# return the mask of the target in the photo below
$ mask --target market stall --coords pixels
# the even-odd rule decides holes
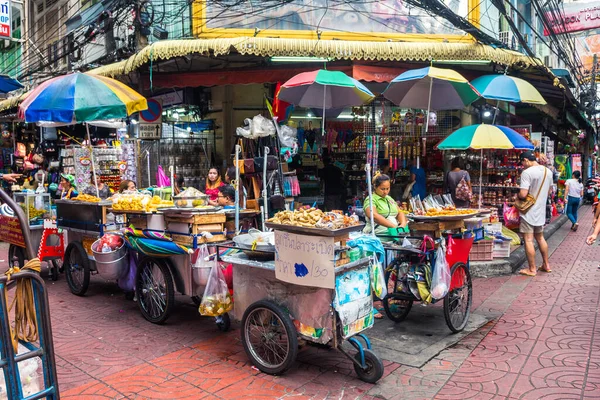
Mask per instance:
[[[286,371],[295,360],[300,342],[307,341],[336,348],[353,361],[355,370],[360,379],[373,384],[383,376],[383,364],[371,349],[370,341],[360,332],[373,326],[372,284],[373,268],[370,257],[363,256],[360,250],[347,247],[350,232],[361,230],[365,226],[339,214],[323,214],[320,210],[308,209],[293,212],[279,212],[267,225],[275,231],[268,234],[257,234],[257,240],[271,240],[273,248],[260,251],[268,255],[260,260],[256,260],[256,248],[241,247],[244,253],[220,256],[221,261],[233,264],[233,282],[235,293],[234,317],[242,322],[242,342],[248,356],[256,367],[268,374],[280,374]],[[343,345],[346,340],[358,351],[353,356]]]

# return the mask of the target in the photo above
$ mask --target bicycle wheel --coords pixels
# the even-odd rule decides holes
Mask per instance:
[[[456,284],[444,299],[444,315],[447,325],[454,334],[462,331],[468,323],[472,302],[472,282],[470,272],[465,264],[460,262],[453,265],[451,269],[451,282]]]
[[[156,324],[161,324],[165,322],[169,316],[174,303],[174,295],[175,295],[172,277],[168,265],[162,260],[149,257],[145,257],[139,262],[136,278],[136,294],[140,310],[145,319]]]
[[[291,367],[296,358],[298,350],[298,343],[297,332],[289,315],[273,302],[265,300],[261,300],[254,303],[246,310],[242,319],[241,339],[246,353],[256,367],[263,372],[273,375],[281,374]]]
[[[68,285],[72,293],[79,296],[83,296],[86,292],[89,286],[90,276],[90,261],[86,252],[83,246],[80,242],[73,242],[68,245],[65,253],[64,262],[65,273]]]
[[[49,263],[51,280],[56,282],[59,278],[60,270],[62,269],[63,265],[63,260],[61,259],[54,259]]]
[[[397,259],[391,262],[386,270],[385,277],[388,294],[382,301],[386,315],[391,320],[397,323],[403,321],[408,315],[413,305],[413,301],[409,300],[400,299],[395,296],[395,293],[397,289],[397,279],[404,272],[400,270],[402,263]]]

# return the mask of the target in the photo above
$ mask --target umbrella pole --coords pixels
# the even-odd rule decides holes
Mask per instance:
[[[90,155],[92,168],[92,172],[94,179],[95,186],[98,199],[100,197],[99,192],[98,181],[95,169],[95,163],[94,159],[93,148],[91,142],[91,138],[89,128],[89,124],[85,123],[87,133],[90,151]]]
[[[494,113],[492,124],[493,125],[495,125],[495,123],[498,111],[499,103],[500,102],[498,99],[497,103]]]
[[[366,163],[365,168],[366,173],[368,190],[369,198],[370,222],[371,224],[371,233],[374,237],[375,235],[375,228],[374,219],[373,206],[373,202],[372,195],[373,197],[372,188],[371,165],[368,163]]]
[[[482,147],[480,154],[481,158],[480,159],[480,168],[479,187],[479,193],[478,206],[478,210],[481,210],[482,204],[482,196],[481,198],[482,192],[482,181],[483,161],[483,149]]]
[[[429,117],[431,104],[432,88],[433,82],[433,78],[430,77],[429,95],[428,98],[428,105],[426,118],[426,122],[425,133],[429,132],[428,131],[429,123]]]
[[[327,85],[324,85],[323,107],[322,124],[322,136],[325,136],[325,124],[326,114],[325,116],[326,108],[326,91]]]
[[[238,143],[235,147],[235,162],[236,174],[234,187],[235,191],[235,230],[236,234],[239,233],[239,217],[240,209],[239,186],[240,175],[239,164],[239,159],[241,151],[241,147]]]
[[[268,146],[265,146],[264,149],[263,173],[263,220],[262,222],[263,232],[266,232],[266,228],[265,223],[269,216],[268,212],[268,208],[267,204],[268,204],[267,188],[268,184],[267,177],[267,160],[270,150]]]

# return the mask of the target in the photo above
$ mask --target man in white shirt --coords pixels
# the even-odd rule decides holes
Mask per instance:
[[[523,235],[525,243],[525,250],[529,267],[519,271],[520,275],[535,276],[537,272],[535,264],[535,256],[534,237],[537,242],[543,261],[540,271],[549,273],[551,270],[548,259],[548,246],[543,235],[543,230],[546,217],[546,205],[548,196],[551,189],[552,181],[552,172],[542,165],[538,164],[535,154],[531,151],[525,151],[520,156],[521,163],[525,169],[521,175],[520,190],[518,194],[519,199],[525,200],[529,193],[536,198],[535,204],[525,213],[521,213],[520,231]]]

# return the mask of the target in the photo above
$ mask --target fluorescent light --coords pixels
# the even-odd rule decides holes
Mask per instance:
[[[189,132],[193,131],[192,130],[192,129],[189,125],[187,128],[188,133]]]
[[[330,59],[318,57],[304,57],[282,56],[277,56],[275,57],[271,57],[271,62],[328,62],[329,60]]]
[[[131,124],[136,125],[138,122],[136,119],[131,119]]]
[[[491,111],[487,110],[483,112],[483,117],[488,118],[492,116],[492,115]]]
[[[340,115],[336,118],[339,119],[348,120],[352,120],[356,118],[357,119],[365,119],[368,117],[364,116],[355,116],[348,114],[344,114],[346,115]]]
[[[433,60],[434,65],[435,64],[460,64],[481,65],[487,65],[491,64],[491,61],[487,60]]]
[[[175,111],[172,115],[173,118],[175,119],[179,119],[179,114],[176,112]]]

